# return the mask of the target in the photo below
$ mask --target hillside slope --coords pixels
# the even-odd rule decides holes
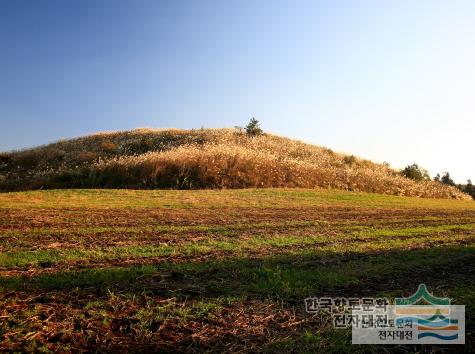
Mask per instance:
[[[162,188],[189,189],[267,187],[293,187],[312,188],[319,187],[421,197],[469,199],[469,197],[455,189],[435,182],[416,182],[400,176],[396,171],[385,165],[333,152],[332,150],[269,134],[252,138],[233,129],[166,130],[138,129],[133,131],[102,133],[62,141],[31,149],[0,154],[0,190],[4,191],[49,188],[134,188],[139,189]]]

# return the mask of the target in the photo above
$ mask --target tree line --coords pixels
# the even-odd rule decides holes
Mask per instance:
[[[444,172],[441,176],[439,173],[432,179],[436,182],[444,184],[455,187],[467,194],[471,195],[474,200],[475,198],[475,187],[472,183],[471,179],[468,179],[466,184],[456,184],[451,177],[449,172]],[[403,176],[417,181],[432,180],[427,170],[426,170],[415,163],[407,166],[400,172]]]

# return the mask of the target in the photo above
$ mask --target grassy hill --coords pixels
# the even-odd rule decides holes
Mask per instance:
[[[439,198],[471,199],[454,188],[433,181],[417,182],[401,176],[388,166],[347,155],[335,153],[330,149],[268,134],[251,138],[233,129],[167,130],[138,129],[133,131],[101,133],[69,140],[65,140],[31,149],[0,154],[0,190],[6,191],[34,189],[73,188],[122,188],[145,189],[163,188],[186,189],[272,187],[327,188],[408,196]]]

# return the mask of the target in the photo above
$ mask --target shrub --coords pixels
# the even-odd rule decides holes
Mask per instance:
[[[351,166],[353,166],[356,162],[357,160],[355,156],[351,155],[349,156],[345,156],[343,159],[344,164]]]
[[[77,160],[81,163],[85,163],[95,161],[98,157],[99,156],[97,153],[90,151],[80,151],[77,156]]]
[[[118,148],[116,144],[111,141],[105,140],[107,141],[103,141],[100,145],[100,149],[106,153],[113,154],[111,153],[116,153]]]
[[[451,179],[449,172],[445,172],[441,178],[440,181],[442,183],[451,186],[455,186],[455,182]]]
[[[427,171],[427,170],[424,169],[420,167],[415,163],[412,165],[407,165],[403,171],[401,171],[401,175],[405,177],[413,180],[418,181],[430,180],[430,177]]]
[[[141,154],[145,153],[154,149],[155,145],[153,139],[147,137],[143,137],[137,140],[133,140],[128,143],[126,147],[129,152],[129,153],[136,154]]]
[[[11,162],[11,158],[8,154],[4,153],[0,153],[0,164],[6,164]]]
[[[473,199],[475,199],[475,187],[472,183],[470,179],[469,179],[466,184],[463,191],[468,194],[472,196]]]
[[[263,133],[262,129],[260,128],[260,124],[258,120],[253,117],[245,128],[246,132],[247,135],[251,137],[262,135]]]
[[[454,186],[462,192],[469,195],[474,199],[475,199],[475,187],[472,183],[470,179],[468,179],[467,182],[467,184],[456,184],[458,185]]]

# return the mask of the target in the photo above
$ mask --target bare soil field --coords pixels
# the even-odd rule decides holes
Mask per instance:
[[[270,189],[182,191],[158,190],[58,190],[6,193],[0,195],[0,351],[59,352],[355,352],[469,352],[474,349],[475,308],[475,202],[467,201],[413,198],[332,190]],[[311,314],[305,313],[304,298],[311,296],[382,296],[393,297],[411,295],[420,283],[425,283],[434,295],[451,297],[453,304],[466,304],[466,346],[391,347],[351,345],[351,330],[334,328],[330,317],[326,313]]]

